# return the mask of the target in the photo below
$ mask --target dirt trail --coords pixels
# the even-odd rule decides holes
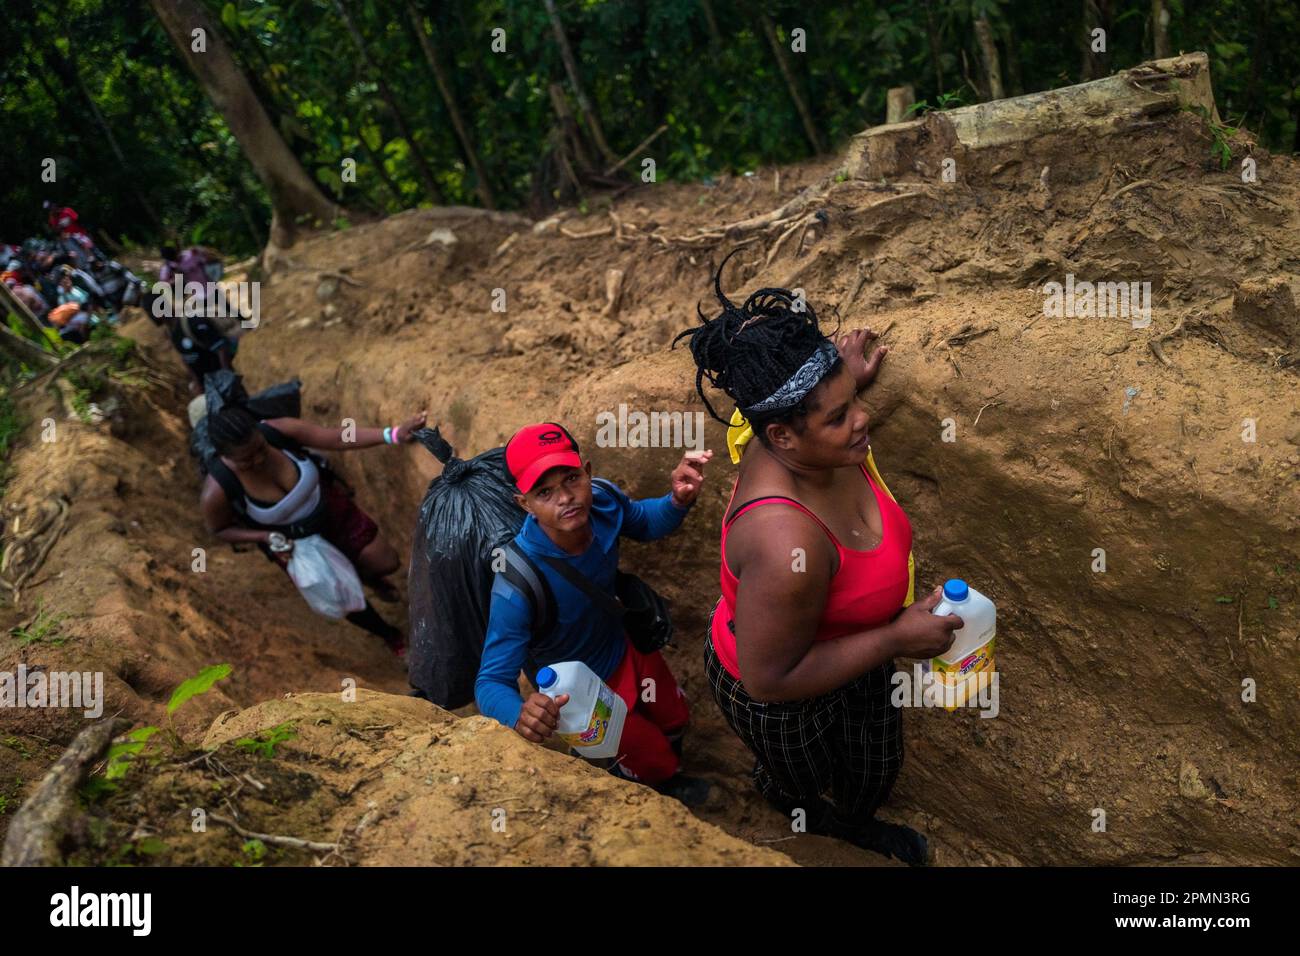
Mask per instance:
[[[1203,122],[1179,113],[1127,135],[1086,144],[1048,137],[990,160],[965,159],[960,182],[834,180],[832,163],[774,170],[704,185],[655,185],[628,192],[611,208],[538,227],[426,209],[300,243],[263,285],[263,326],[245,338],[238,363],[252,389],[300,375],[307,418],[386,423],[426,406],[463,454],[487,449],[538,416],[562,416],[603,473],[637,494],[661,494],[678,450],[597,447],[596,414],[619,409],[699,411],[689,356],[665,347],[708,298],[712,271],[736,241],[687,243],[681,236],[766,212],[824,179],[818,218],[771,253],[776,236],[762,233],[729,265],[725,288],[734,298],[759,285],[801,286],[824,321],[886,330],[892,353],[867,396],[877,463],[913,523],[920,587],[963,575],[999,604],[1000,717],[916,710],[906,714],[907,760],[885,815],[927,830],[943,863],[1295,863],[1300,854],[1297,820],[1300,656],[1300,403],[1297,386],[1300,166],[1238,139],[1259,164],[1256,188],[1213,165]],[[40,591],[48,606],[71,610],[70,641],[41,660],[98,658],[124,681],[114,699],[143,720],[178,680],[216,659],[234,662],[237,677],[188,717],[196,730],[218,710],[308,690],[335,691],[345,673],[367,686],[401,693],[401,672],[365,634],[307,619],[296,596],[261,556],[211,548],[207,575],[189,572],[190,549],[203,544],[180,416],[167,405],[139,417],[157,432],[113,435],[81,428],[59,453],[22,449],[6,501],[32,503],[75,480],[79,524],[51,553]],[[791,831],[748,787],[749,755],[724,726],[702,680],[702,624],[718,588],[717,526],[732,480],[720,425],[708,424],[707,443],[718,452],[700,504],[678,536],[654,546],[629,546],[625,560],[673,599],[682,634],[669,659],[695,704],[686,768],[719,784],[700,818],[803,863],[881,863],[869,853]],[[437,465],[420,450],[383,448],[338,459],[365,506],[405,551],[418,502]],[[1043,317],[1045,281],[1151,281],[1152,326],[1135,330],[1128,319]],[[608,269],[625,273],[617,308],[606,308]],[[129,330],[163,354],[160,336],[142,321]],[[1164,362],[1148,344],[1181,324],[1182,333],[1163,341]],[[59,742],[69,728],[48,726],[43,735]],[[1093,831],[1097,808],[1106,811],[1106,832]]]

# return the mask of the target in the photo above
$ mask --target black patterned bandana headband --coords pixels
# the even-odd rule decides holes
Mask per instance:
[[[745,417],[750,419],[753,415],[779,411],[795,407],[811,392],[827,373],[839,357],[837,349],[828,339],[824,339],[798,370],[769,396],[761,401],[742,410]]]

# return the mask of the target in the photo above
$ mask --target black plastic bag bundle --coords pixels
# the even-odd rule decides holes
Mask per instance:
[[[205,417],[198,422],[190,435],[190,454],[196,461],[202,476],[209,471],[207,463],[216,452],[207,436],[207,417],[229,404],[242,403],[259,419],[283,417],[301,417],[301,381],[296,379],[276,385],[250,396],[242,384],[242,377],[227,368],[205,375],[205,394],[206,404]]]
[[[518,531],[527,515],[512,501],[515,489],[506,469],[503,447],[495,448],[466,461],[453,457],[451,447],[435,428],[419,430],[415,437],[444,464],[443,473],[430,483],[422,503],[410,559],[408,586],[410,622],[407,657],[410,683],[433,703],[450,710],[472,702],[489,616],[490,593],[493,582],[493,550],[505,545]]]

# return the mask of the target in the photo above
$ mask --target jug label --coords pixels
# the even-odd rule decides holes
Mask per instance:
[[[930,670],[936,681],[948,688],[947,694],[957,706],[964,704],[987,679],[986,672],[991,673],[994,668],[994,639],[990,638],[987,642],[968,655],[955,662],[946,662],[939,658],[931,659]],[[971,682],[969,687],[965,686],[967,682]]]
[[[613,713],[613,691],[602,683],[600,687],[588,726],[583,732],[569,734],[556,735],[573,747],[587,747],[600,745],[603,741]]]

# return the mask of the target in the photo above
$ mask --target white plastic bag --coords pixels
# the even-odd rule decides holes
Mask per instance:
[[[344,554],[320,535],[316,534],[295,540],[287,569],[289,575],[306,601],[318,614],[336,620],[344,618],[347,614],[364,609],[366,601],[360,579],[352,564]]]

